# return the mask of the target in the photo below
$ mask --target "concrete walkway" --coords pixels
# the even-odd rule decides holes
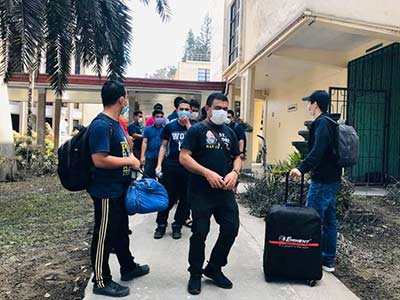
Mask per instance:
[[[162,240],[153,240],[153,234],[155,223],[155,214],[134,216],[130,219],[133,232],[131,239],[131,249],[138,263],[149,263],[151,270],[150,274],[127,283],[122,283],[130,287],[130,295],[122,299],[177,300],[189,299],[214,300],[222,299],[237,300],[321,300],[351,300],[359,299],[338,280],[332,275],[325,272],[322,280],[313,288],[301,283],[268,283],[264,281],[262,266],[262,252],[264,241],[264,224],[263,220],[250,216],[245,208],[240,207],[241,223],[239,235],[231,252],[228,265],[224,270],[234,283],[233,290],[224,290],[215,286],[209,281],[203,278],[202,293],[198,296],[193,296],[187,293],[186,288],[188,277],[187,267],[188,245],[190,234],[190,230],[184,227],[182,240],[172,240],[170,228]],[[211,229],[207,242],[207,258],[216,239],[218,232],[217,224],[212,222]],[[114,279],[119,282],[119,266],[115,256],[111,254],[110,265]],[[92,294],[92,283],[90,282],[85,292],[85,300],[91,300],[113,299]]]

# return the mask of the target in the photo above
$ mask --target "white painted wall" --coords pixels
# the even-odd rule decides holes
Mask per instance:
[[[379,2],[375,0],[338,0],[332,1],[310,0],[242,0],[242,8],[243,18],[242,53],[243,65],[249,61],[274,38],[306,10],[310,10],[315,13],[334,16],[338,18],[350,19],[360,21],[390,26],[400,26],[400,2],[397,0],[380,0]],[[221,11],[222,7],[222,3],[214,3],[215,12],[213,18],[219,20],[218,26],[213,29],[212,55],[213,69],[213,74],[219,74],[219,68],[221,61],[223,71],[228,67],[226,59],[226,54],[228,50],[227,44],[222,36],[225,34],[225,40],[229,33],[225,30],[229,24],[229,11],[231,0],[225,0],[225,10]],[[225,18],[223,27],[220,23]]]
[[[211,81],[221,81],[222,77],[224,54],[223,50],[224,48],[224,38],[225,14],[224,10],[225,6],[224,1],[219,0],[217,1],[212,1],[210,12],[211,12],[212,23],[211,54]]]

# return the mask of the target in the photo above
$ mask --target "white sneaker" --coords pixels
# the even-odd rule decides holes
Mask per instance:
[[[331,273],[335,271],[335,268],[332,266],[330,266],[322,265],[322,269],[327,272]]]

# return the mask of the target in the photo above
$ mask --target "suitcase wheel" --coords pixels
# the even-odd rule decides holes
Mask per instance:
[[[265,275],[265,278],[266,282],[271,282],[272,281],[272,277],[267,275]]]
[[[314,287],[316,284],[316,280],[310,280],[309,279],[308,284],[310,287]]]

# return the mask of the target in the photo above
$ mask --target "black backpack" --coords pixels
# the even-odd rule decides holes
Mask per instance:
[[[92,174],[93,164],[90,153],[88,141],[88,134],[89,126],[81,129],[78,134],[59,147],[58,152],[58,163],[57,172],[63,187],[70,191],[79,191],[86,190],[88,187],[92,178]],[[112,134],[112,123],[106,119],[99,115],[92,122],[97,119],[100,119],[110,124],[110,138]]]
[[[343,124],[338,123],[329,117],[325,116],[325,118],[334,123],[336,127],[335,138],[335,153],[337,157],[339,166],[345,168],[354,166],[358,163],[359,155],[359,137],[355,129],[351,126]]]

